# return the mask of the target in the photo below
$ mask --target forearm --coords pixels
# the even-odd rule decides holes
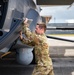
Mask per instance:
[[[35,46],[34,45],[33,41],[27,39],[23,37],[23,38],[19,40],[24,44],[31,46]]]
[[[32,35],[32,33],[29,28],[25,25],[24,24],[22,28],[23,30],[24,35],[25,34],[28,39],[30,39],[30,38]]]
[[[20,41],[25,44],[28,44],[30,41],[23,37],[21,32],[20,37]]]

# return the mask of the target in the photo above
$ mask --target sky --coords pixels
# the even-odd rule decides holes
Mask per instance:
[[[49,23],[74,23],[74,3],[72,6],[68,5],[63,5],[65,6],[61,5],[63,6],[41,6],[41,10],[42,9],[40,13],[41,16],[52,16],[52,18]]]

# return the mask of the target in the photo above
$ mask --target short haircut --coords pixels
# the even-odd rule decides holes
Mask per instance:
[[[36,24],[39,25],[39,28],[44,29],[44,33],[46,30],[46,24],[43,22],[39,23]]]

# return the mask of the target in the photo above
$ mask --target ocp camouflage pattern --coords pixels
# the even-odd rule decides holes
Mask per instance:
[[[35,67],[32,75],[54,75],[53,70],[52,61],[49,55],[49,46],[47,38],[45,34],[39,35],[35,33],[30,31],[30,30],[27,26],[23,25],[23,31],[26,36],[28,39],[25,39],[25,37],[22,41],[23,43],[31,46],[34,46],[35,58],[37,64],[36,67]]]

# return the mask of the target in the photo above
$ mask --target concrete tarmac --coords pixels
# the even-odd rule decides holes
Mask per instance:
[[[12,60],[8,59],[10,60],[2,59],[4,60],[0,60],[0,75],[31,75],[34,68],[35,64],[31,64],[26,66],[24,65],[18,64],[16,61]],[[55,75],[74,75],[74,58],[52,58],[53,62],[54,71]]]
[[[0,67],[0,75],[31,75],[31,74],[33,70],[34,66],[25,66],[23,67]],[[74,75],[74,68],[70,67],[54,67],[54,71],[55,75]]]

